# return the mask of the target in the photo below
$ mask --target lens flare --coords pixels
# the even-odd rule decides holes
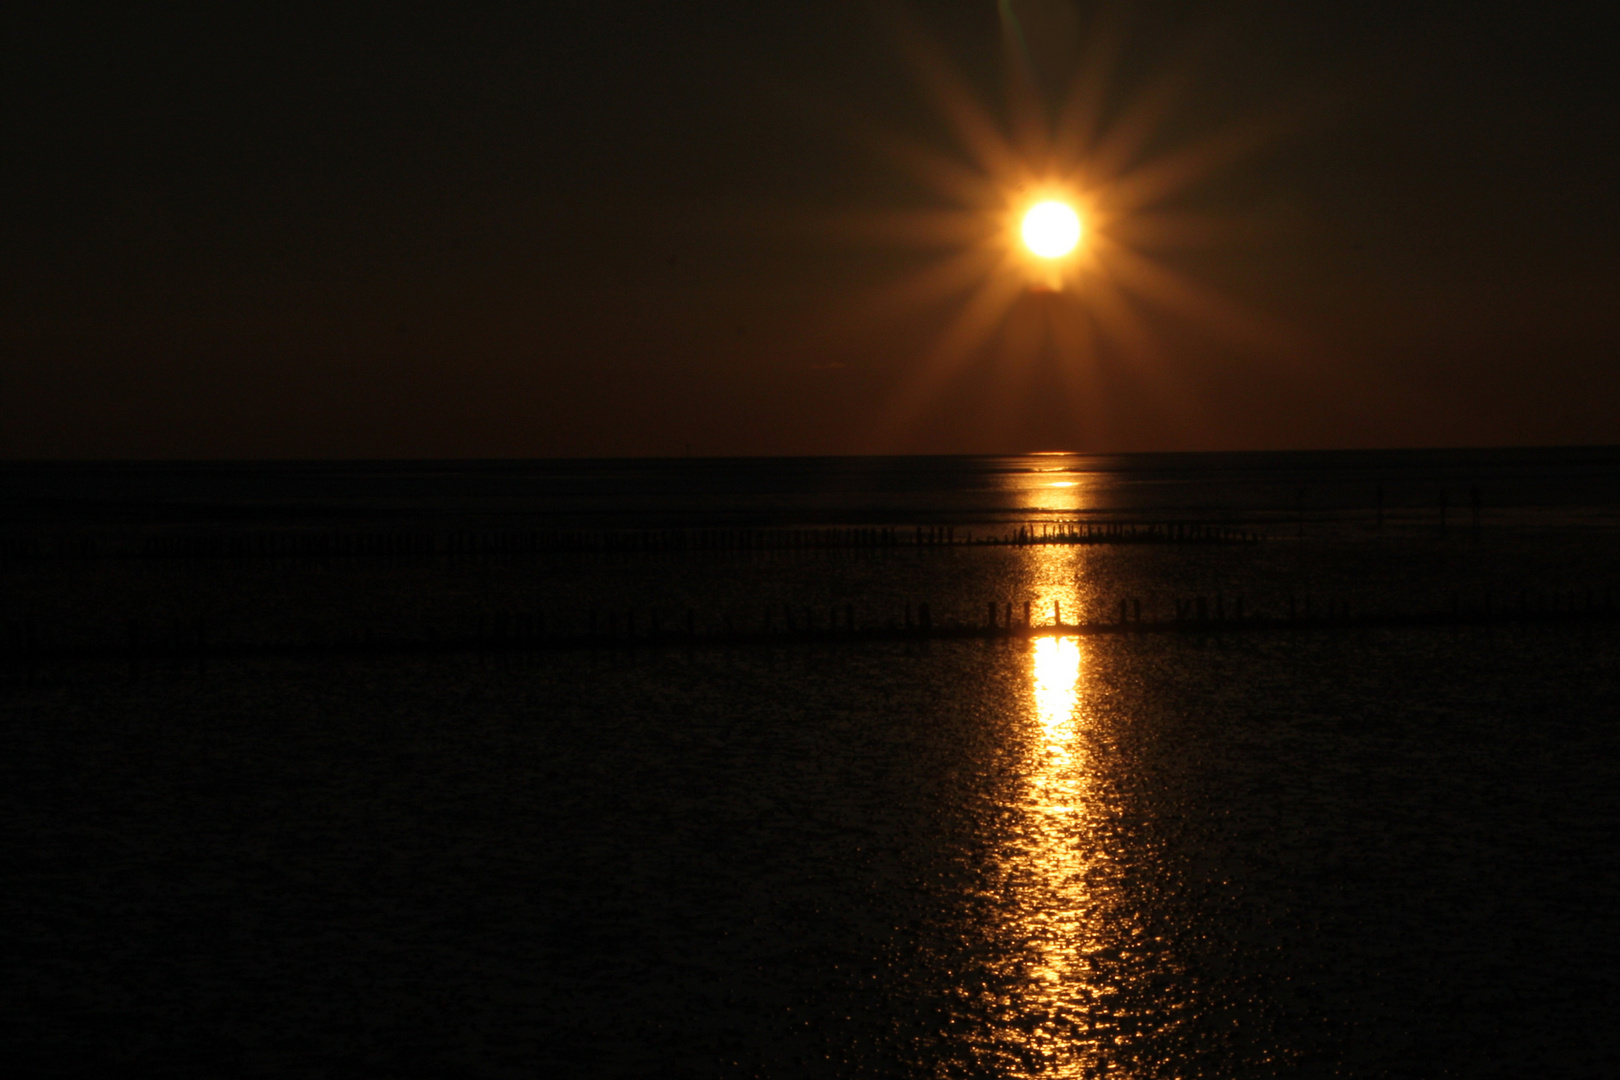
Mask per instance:
[[[1048,200],[1036,204],[1023,217],[1021,234],[1025,244],[1034,255],[1048,259],[1060,258],[1073,251],[1080,239],[1082,227],[1078,216],[1072,208],[1063,202]]]

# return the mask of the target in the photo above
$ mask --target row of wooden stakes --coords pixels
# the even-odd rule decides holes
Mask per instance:
[[[173,532],[131,537],[0,535],[0,560],[124,558],[189,559],[272,558],[368,558],[490,554],[503,555],[581,552],[759,551],[812,549],[1107,544],[1226,544],[1259,542],[1258,532],[1205,523],[1141,523],[1064,521],[1022,525],[1001,530],[959,530],[954,526],[798,528],[716,528],[627,530],[339,531]]]
[[[155,636],[133,621],[120,640],[49,639],[31,621],[13,622],[0,639],[0,669],[31,671],[52,660],[185,661],[205,666],[208,660],[232,657],[525,652],[874,641],[1012,640],[1046,636],[1141,634],[1192,634],[1492,625],[1590,625],[1620,621],[1612,591],[1531,595],[1523,592],[1512,602],[1497,605],[1488,597],[1468,604],[1455,595],[1448,606],[1422,611],[1361,610],[1340,599],[1313,605],[1308,597],[1290,601],[1287,613],[1254,614],[1242,596],[1176,597],[1172,615],[1144,619],[1140,598],[1124,597],[1106,618],[1073,619],[1055,602],[1050,612],[1037,611],[1032,603],[987,602],[981,621],[938,618],[928,603],[909,604],[890,618],[859,621],[852,603],[823,609],[783,604],[766,605],[758,619],[741,626],[733,615],[701,626],[693,610],[670,620],[657,610],[593,610],[586,625],[560,633],[540,612],[488,612],[460,634],[431,628],[417,635],[365,631],[315,640],[259,642],[222,637],[203,620],[172,624]]]

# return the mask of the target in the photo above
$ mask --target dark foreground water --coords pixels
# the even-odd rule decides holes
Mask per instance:
[[[481,654],[8,666],[0,675],[0,948],[0,1057],[16,1075],[1148,1077],[1614,1076],[1620,1069],[1620,636],[1613,623],[1563,625]],[[448,626],[496,606],[551,611],[554,623],[630,605],[740,620],[766,604],[859,604],[874,617],[920,598],[966,618],[990,600],[1086,613],[1129,593],[1151,606],[1191,593],[1395,605],[1490,593],[1569,603],[1616,587],[1620,454],[1587,451],[1450,455],[907,462],[395,466],[299,467],[16,467],[3,478],[9,534],[416,522],[566,518],[577,524],[862,523],[990,525],[1111,515],[1228,521],[1266,534],[1246,547],[1070,547],[273,560],[28,559],[0,563],[5,621],[63,640],[205,618],[225,636],[302,639],[407,621]],[[555,477],[602,476],[587,507]],[[658,477],[685,476],[690,497],[660,503]]]

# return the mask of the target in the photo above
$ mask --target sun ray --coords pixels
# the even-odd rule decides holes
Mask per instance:
[[[886,434],[892,436],[908,429],[916,422],[978,349],[994,337],[1022,290],[1022,285],[1012,273],[987,276],[937,337],[924,362],[918,366],[914,375],[898,392],[888,413]]]
[[[1181,71],[1162,74],[1143,94],[1128,105],[1123,115],[1105,129],[1087,157],[1086,168],[1101,180],[1109,181],[1121,175],[1136,163],[1169,117],[1179,99],[1184,95],[1188,78]]]
[[[1173,417],[1184,423],[1202,415],[1193,388],[1170,362],[1159,339],[1140,312],[1113,278],[1104,274],[1095,279],[1088,294],[1088,309],[1092,312],[1098,336],[1112,342],[1129,361],[1121,369],[1149,389],[1153,398]]]
[[[939,337],[938,344],[933,354],[937,363],[958,363],[975,349],[990,340],[1020,294],[1025,290],[1012,272],[988,276]]]
[[[988,111],[979,104],[972,91],[938,50],[926,44],[919,35],[908,35],[908,58],[926,89],[932,94],[943,116],[964,148],[984,173],[997,178],[1016,176],[1022,168],[1021,159]]]
[[[941,249],[959,251],[965,247],[988,247],[994,238],[994,229],[988,225],[983,214],[955,209],[913,209],[876,212],[849,212],[821,215],[809,222],[808,227],[825,236],[832,236],[855,242],[875,242],[918,249]]]
[[[1109,411],[1102,406],[1107,397],[1098,350],[1098,338],[1095,317],[1090,308],[1073,303],[1074,310],[1065,318],[1053,318],[1050,323],[1060,378],[1069,406],[1079,420],[1080,438],[1098,444],[1107,442],[1113,434]]]
[[[1157,349],[1157,340],[1151,329],[1114,278],[1106,270],[1088,281],[1087,304],[1101,333],[1118,346],[1124,354],[1135,359],[1154,354]]]
[[[1049,119],[1039,86],[1039,79],[1020,18],[1009,0],[1001,0],[998,6],[1002,23],[1006,77],[1005,88],[1012,138],[1024,161],[1041,170],[1050,169],[1050,161],[1041,160],[1050,155]]]
[[[984,414],[987,430],[992,433],[1013,432],[1029,406],[1042,352],[1051,336],[1047,308],[1053,294],[1031,294],[1026,292],[1017,298],[1007,317],[997,377],[988,393]]]
[[[1108,236],[1115,242],[1139,251],[1152,250],[1187,249],[1212,246],[1230,247],[1235,244],[1247,244],[1267,237],[1270,231],[1264,223],[1209,212],[1161,209],[1111,216]]]
[[[860,308],[879,316],[890,313],[905,313],[959,297],[972,291],[994,276],[1005,261],[1003,255],[987,245],[977,245],[964,249],[945,259],[936,260],[925,269],[913,273],[876,292]]]
[[[996,178],[960,160],[910,140],[892,139],[880,144],[879,152],[942,197],[964,206],[981,206],[994,201],[1003,189]]]
[[[1146,162],[1116,178],[1107,188],[1107,205],[1115,212],[1133,211],[1184,191],[1191,185],[1249,156],[1279,136],[1279,124],[1254,122],[1215,133],[1194,144]]]
[[[1066,172],[1084,160],[1096,141],[1102,128],[1108,87],[1121,53],[1122,34],[1111,9],[1105,8],[1095,16],[1093,24],[1083,35],[1082,54],[1057,113],[1053,133],[1053,150],[1059,168]]]
[[[1118,279],[1133,291],[1218,331],[1234,343],[1268,352],[1284,351],[1298,346],[1295,336],[1281,325],[1247,310],[1235,301],[1125,247],[1105,240],[1108,247],[1106,262]]]

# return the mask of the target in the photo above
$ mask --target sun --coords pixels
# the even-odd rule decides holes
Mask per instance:
[[[1021,233],[1024,243],[1033,254],[1044,259],[1058,259],[1075,250],[1082,233],[1082,224],[1075,210],[1063,201],[1047,200],[1036,204],[1027,211],[1022,220]]]

